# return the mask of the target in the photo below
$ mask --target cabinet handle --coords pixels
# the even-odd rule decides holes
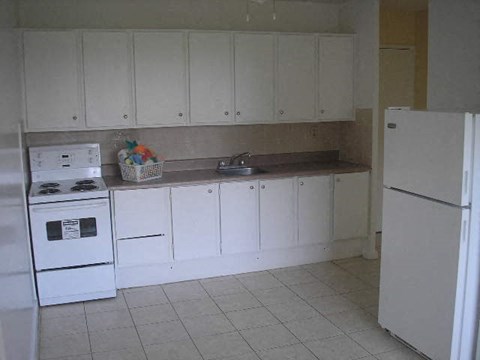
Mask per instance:
[[[180,112],[178,115],[180,117],[184,116],[182,115],[184,114]]]
[[[124,119],[128,119],[128,115],[126,114],[124,114],[123,117]]]
[[[261,189],[265,189],[265,185],[261,185]]]
[[[241,114],[240,111],[237,111],[236,114],[238,116]]]
[[[321,114],[324,114],[325,112],[324,108],[323,110],[322,108],[320,111]]]
[[[341,179],[340,178],[336,178],[335,182],[336,181],[337,182],[341,182]]]
[[[304,184],[303,180],[301,183],[300,181],[300,186],[303,186]]]
[[[75,114],[72,118],[72,119],[76,121],[78,118]]]
[[[224,113],[225,116],[228,116],[229,114],[228,110],[227,112],[226,110]]]
[[[254,189],[254,186],[250,186],[250,189]]]
[[[284,110],[280,110],[279,112],[281,116],[282,115],[284,114]]]
[[[208,189],[208,193],[212,193],[214,191],[212,189]]]

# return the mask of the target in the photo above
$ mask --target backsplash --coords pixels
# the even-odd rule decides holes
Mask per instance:
[[[338,122],[329,123],[274,124],[225,126],[192,126],[186,127],[127,129],[113,130],[27,133],[27,146],[35,146],[80,143],[96,142],[100,143],[102,154],[102,164],[112,164],[117,162],[116,157],[117,152],[124,147],[124,139],[134,139],[147,145],[169,160],[180,160],[219,157],[228,157],[235,153],[249,151],[253,154],[269,154],[339,150],[342,124]]]

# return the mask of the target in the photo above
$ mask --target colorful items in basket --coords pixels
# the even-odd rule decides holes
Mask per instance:
[[[127,148],[119,151],[118,155],[118,159],[120,164],[133,165],[148,165],[156,163],[160,161],[164,160],[162,156],[158,156],[149,148],[142,144],[138,144],[136,140],[130,141],[126,140]]]

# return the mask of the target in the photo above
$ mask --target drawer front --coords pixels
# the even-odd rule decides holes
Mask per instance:
[[[172,261],[171,252],[171,242],[167,236],[156,236],[152,237],[148,237],[120,240],[117,241],[117,258],[118,260],[117,264],[119,267],[126,266],[161,263]]]
[[[106,265],[102,265],[71,269],[48,271],[37,273],[37,279],[39,295],[40,299],[58,298],[92,293],[109,291],[115,289],[115,280],[113,263]]]

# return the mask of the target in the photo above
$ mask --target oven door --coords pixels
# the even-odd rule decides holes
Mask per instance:
[[[94,199],[67,202],[32,205],[29,207],[33,249],[34,251],[35,267],[37,271],[42,270],[105,263],[113,262],[112,237],[111,232],[110,207],[108,199]]]

